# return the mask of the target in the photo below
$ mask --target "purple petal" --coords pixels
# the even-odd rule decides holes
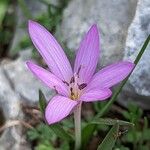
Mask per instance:
[[[79,76],[81,80],[85,83],[86,83],[90,80],[92,76],[95,71],[97,64],[99,56],[99,36],[98,29],[96,25],[93,25],[85,36],[82,42],[81,43],[77,53],[76,59],[75,61],[74,72],[79,72]],[[80,67],[81,69],[79,69]],[[80,70],[80,72],[78,71]]]
[[[129,74],[133,69],[135,65],[133,63],[127,62],[118,62],[120,63],[116,63],[108,66],[104,68],[94,75],[93,79],[91,81],[88,86],[89,89],[97,87],[106,88],[112,87],[114,85],[118,83],[127,77]]]
[[[81,101],[89,102],[96,101],[100,101],[105,100],[110,97],[112,93],[110,89],[94,89],[90,90],[84,93],[80,98]]]
[[[54,37],[42,26],[36,22],[32,21],[29,21],[28,26],[29,33],[33,43],[39,52],[40,53],[47,64],[51,71],[53,73],[57,76],[63,80],[68,81],[69,81],[72,75],[72,69],[70,64],[63,50]]]
[[[45,84],[49,87],[53,89],[57,90],[58,93],[66,96],[69,94],[67,89],[63,82],[57,77],[48,71],[31,62],[32,61],[29,61],[26,63],[31,72],[39,79]]]
[[[74,101],[66,97],[60,96],[56,96],[52,98],[48,104],[45,111],[45,115],[46,121],[49,123],[47,124],[52,124],[58,122],[68,116],[72,110],[78,103],[77,101]]]

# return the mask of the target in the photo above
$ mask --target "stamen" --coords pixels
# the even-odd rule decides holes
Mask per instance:
[[[71,99],[75,100],[73,99],[75,99],[75,95],[73,91],[73,90],[72,86],[70,89],[71,93]]]
[[[75,82],[75,80],[74,76],[73,76],[70,81],[70,84]]]
[[[56,86],[54,86],[54,91],[55,89],[56,94],[58,94],[58,92],[56,88]]]
[[[70,89],[71,93],[73,90],[72,86]]]
[[[68,86],[69,86],[69,83],[65,81],[61,81]]]
[[[73,92],[71,92],[71,97],[74,97],[75,96]]]
[[[79,74],[81,69],[81,64],[80,67],[78,69],[77,74],[79,78]]]
[[[85,83],[81,83],[83,84],[78,85],[78,87],[81,91],[83,89],[88,85]]]

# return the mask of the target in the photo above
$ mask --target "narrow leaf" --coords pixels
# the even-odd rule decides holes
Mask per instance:
[[[93,133],[95,129],[95,125],[94,127],[93,124],[87,124],[82,130],[82,141],[81,139],[82,143],[82,149],[85,149],[85,147],[87,143],[87,141],[89,141],[92,136]]]
[[[58,124],[53,124],[55,125],[51,125],[48,127],[52,130],[53,130],[54,133],[59,137],[64,140],[69,141],[73,141],[73,136],[72,136],[67,132]]]
[[[27,19],[31,19],[32,17],[32,15],[28,8],[28,6],[25,2],[25,0],[18,0],[18,2],[22,11],[24,14],[24,15]]]
[[[98,118],[100,119],[96,119],[89,123],[92,124],[100,124],[109,125],[113,125],[117,123],[121,126],[127,126],[131,127],[135,125],[134,124],[126,121],[114,119],[106,118],[108,119]]]
[[[107,125],[115,125],[117,122],[120,126],[124,126],[133,127],[134,125],[135,124],[126,121],[114,119],[107,118],[103,119],[104,118],[98,118],[100,119],[96,119],[87,124],[82,130],[82,148],[84,149],[86,145],[87,141],[89,141],[92,136],[93,132],[95,131],[96,125],[100,124]]]
[[[9,5],[9,0],[0,0],[0,28],[2,23],[2,22],[4,18],[7,11],[8,3]]]
[[[46,105],[47,104],[46,99],[44,95],[40,89],[39,91],[39,107],[42,113],[46,112],[45,111]]]
[[[118,136],[119,128],[119,124],[117,123],[114,125],[113,126],[108,133],[100,145],[99,144],[98,150],[112,150],[114,146]]]

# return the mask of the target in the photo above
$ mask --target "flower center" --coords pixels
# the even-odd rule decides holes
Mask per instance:
[[[63,81],[69,88],[69,97],[73,100],[78,100],[83,90],[87,85],[87,83],[83,83],[81,82],[79,77],[79,73],[81,69],[81,66],[80,66],[76,74],[75,72],[69,83],[65,81]]]
[[[70,98],[73,100],[78,100],[82,92],[82,90],[88,85],[85,83],[80,83],[79,77],[78,74],[73,74],[75,75],[71,78],[70,83],[70,87],[69,85],[70,89]]]

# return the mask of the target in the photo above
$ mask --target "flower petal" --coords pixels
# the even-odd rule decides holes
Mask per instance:
[[[57,77],[48,71],[35,64],[30,61],[29,61],[26,63],[31,72],[39,79],[49,87],[58,91],[58,93],[63,95],[68,96],[68,94],[69,94],[67,89],[63,82]]]
[[[106,88],[112,87],[114,85],[118,83],[127,77],[134,67],[135,65],[132,63],[125,61],[123,62],[121,62],[110,65],[104,68],[95,74],[93,78],[89,84],[88,87],[89,89],[97,87]]]
[[[33,43],[37,49],[44,59],[51,71],[53,73],[57,76],[63,80],[68,81],[69,81],[72,75],[72,69],[70,64],[63,50],[54,37],[42,26],[36,22],[32,21],[29,21],[28,27],[29,33]]]
[[[84,93],[80,98],[81,101],[89,102],[96,101],[100,101],[105,100],[110,97],[112,93],[110,89],[94,89],[90,90]]]
[[[81,80],[85,83],[89,82],[92,76],[95,71],[97,64],[99,56],[99,36],[98,29],[96,25],[93,25],[85,36],[82,42],[81,43],[77,53],[76,59],[75,61],[74,72],[79,72],[79,76]],[[80,73],[79,71],[80,69]]]
[[[69,115],[71,111],[78,103],[77,101],[74,101],[66,97],[60,96],[56,96],[52,98],[48,104],[45,111],[45,115],[46,121],[49,123],[47,124],[52,124],[58,122],[63,119]]]

